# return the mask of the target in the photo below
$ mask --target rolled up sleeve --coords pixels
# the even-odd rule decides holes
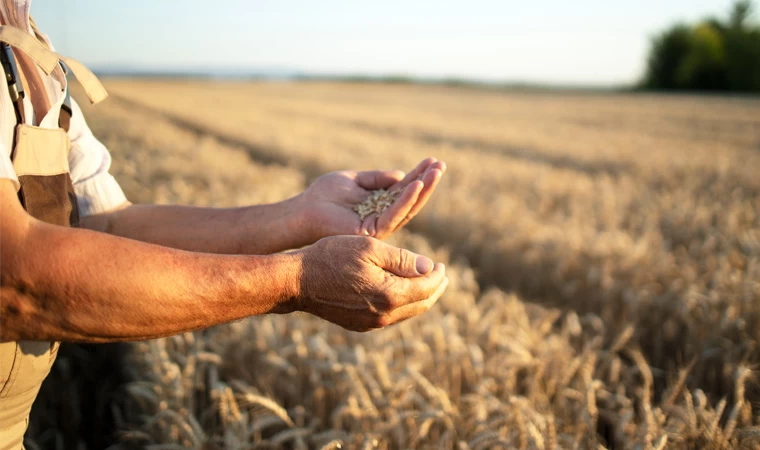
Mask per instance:
[[[116,180],[109,172],[112,160],[109,152],[103,144],[95,138],[85,121],[80,108],[72,98],[72,107],[73,113],[69,133],[71,148],[69,156],[69,161],[71,176],[75,192],[77,196],[80,215],[87,216],[109,211],[123,205],[127,200],[121,188]]]

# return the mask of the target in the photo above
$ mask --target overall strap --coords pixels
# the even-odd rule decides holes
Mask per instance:
[[[98,103],[107,97],[108,93],[94,74],[76,59],[66,57],[52,51],[34,36],[18,28],[6,25],[0,27],[0,40],[22,51],[30,57],[43,71],[47,76],[51,73],[59,62],[63,62],[79,81],[86,93],[90,101],[94,104]]]
[[[63,56],[56,53],[55,54],[75,76],[84,89],[87,96],[92,104],[96,104],[102,101],[108,97],[108,94],[106,90],[95,75],[85,66],[75,59]]]
[[[8,44],[22,51],[40,67],[46,75],[50,75],[59,62],[59,56],[50,50],[35,37],[28,33],[16,27],[6,25],[0,27],[0,41]]]
[[[93,73],[77,60],[63,56],[50,50],[42,40],[34,25],[36,37],[18,28],[11,26],[0,26],[0,56],[5,72],[10,95],[15,107],[18,123],[24,123],[24,113],[23,100],[25,96],[17,67],[10,46],[14,47],[26,54],[48,75],[54,70],[56,65],[61,64],[65,73],[72,72],[79,81],[91,103],[95,104],[107,98],[108,94],[104,87]],[[59,116],[59,126],[68,132],[72,114],[70,95],[67,87]]]
[[[67,67],[72,72],[83,87],[88,98],[92,104],[96,104],[107,98],[108,93],[94,74],[86,67],[77,60],[54,53],[63,64],[64,74],[68,73]],[[49,49],[42,33],[33,18],[30,17],[29,21],[33,32],[36,37],[45,47]],[[70,114],[70,100],[67,92],[67,96],[65,104]]]

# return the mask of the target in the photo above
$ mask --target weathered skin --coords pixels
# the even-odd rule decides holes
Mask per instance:
[[[0,341],[32,340],[57,341],[104,342],[155,338],[210,326],[257,314],[306,311],[353,330],[364,331],[388,325],[424,312],[434,304],[447,285],[443,266],[408,251],[384,244],[371,237],[343,236],[324,238],[315,245],[296,252],[272,255],[222,255],[200,252],[215,249],[235,251],[240,244],[221,238],[194,244],[191,237],[199,232],[184,224],[186,241],[171,234],[169,224],[193,218],[211,230],[245,211],[231,210],[214,216],[206,209],[154,209],[152,219],[164,220],[162,233],[172,236],[174,247],[185,247],[196,251],[180,250],[90,230],[57,227],[32,219],[21,207],[11,180],[0,180],[0,318]],[[102,226],[105,231],[123,230],[124,223],[95,218],[88,223]],[[138,222],[133,214],[137,233],[150,228],[149,223]],[[161,242],[161,234],[153,234],[151,241]]]

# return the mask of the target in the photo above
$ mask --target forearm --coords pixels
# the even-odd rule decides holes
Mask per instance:
[[[314,241],[306,229],[308,225],[301,216],[300,197],[295,197],[288,200],[272,204],[226,209],[168,205],[132,205],[116,211],[84,218],[81,224],[86,228],[136,240],[184,250],[220,254],[269,254],[310,244]]]
[[[222,256],[185,252],[120,238],[86,230],[70,229],[34,222],[22,233],[6,233],[2,240],[2,281],[0,289],[0,341],[19,340],[52,340],[99,342],[156,338],[226,322],[248,316],[275,311],[297,294],[299,263],[296,257],[289,255],[257,256]]]

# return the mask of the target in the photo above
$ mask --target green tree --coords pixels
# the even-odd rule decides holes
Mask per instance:
[[[737,91],[760,92],[760,30],[756,29],[745,32],[738,32],[734,30],[730,30],[725,36],[726,70],[726,80],[731,89]]]
[[[679,69],[686,58],[691,46],[690,28],[686,25],[678,25],[666,31],[662,35],[655,39],[648,63],[648,71],[645,84],[647,88],[662,89],[682,89],[686,87],[681,84],[678,75]]]
[[[727,88],[726,77],[726,62],[724,38],[718,29],[708,23],[703,23],[690,30],[688,41],[688,50],[681,60],[675,74],[677,86],[688,89],[707,90],[721,90]]]
[[[712,18],[694,25],[678,24],[665,31],[654,39],[648,61],[647,70],[643,84],[646,88],[666,90],[720,90],[760,92],[760,27],[751,23],[753,6],[751,0],[741,0],[735,3],[726,20]]]

